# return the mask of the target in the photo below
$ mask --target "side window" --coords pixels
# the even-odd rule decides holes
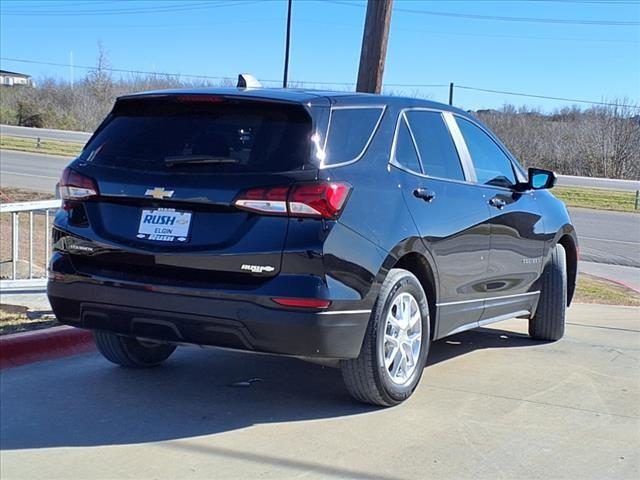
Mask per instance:
[[[394,157],[396,162],[409,170],[420,173],[422,173],[419,159],[404,116],[402,115],[399,123],[396,141]]]
[[[456,118],[457,123],[461,131],[474,164],[479,183],[504,187],[510,187],[516,183],[515,175],[511,161],[508,157],[488,135],[480,128],[467,120],[457,117]]]
[[[329,130],[325,147],[326,158],[323,165],[329,165],[352,161],[362,155],[369,141],[372,137],[384,110],[378,106],[370,108],[334,108],[331,113]]]
[[[455,145],[440,113],[428,111],[407,111],[406,116],[418,150],[420,160],[425,174],[434,177],[457,180],[465,180],[461,163]]]

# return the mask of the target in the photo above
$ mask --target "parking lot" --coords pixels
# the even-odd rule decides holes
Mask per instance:
[[[0,475],[3,479],[48,478],[371,478],[375,479],[440,478],[638,478],[640,471],[640,316],[638,308],[577,305],[570,309],[566,338],[553,344],[531,342],[526,335],[526,321],[514,320],[454,336],[433,344],[429,364],[417,393],[406,404],[390,409],[377,409],[353,403],[342,385],[339,371],[290,359],[215,350],[182,349],[162,368],[137,372],[111,366],[95,353],[6,370],[1,374],[1,447]],[[254,378],[262,379],[245,388],[230,385]]]

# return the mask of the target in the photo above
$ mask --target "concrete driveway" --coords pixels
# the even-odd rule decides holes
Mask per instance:
[[[525,320],[512,320],[434,343],[428,368],[416,394],[407,403],[392,409],[377,409],[353,403],[342,386],[339,371],[288,359],[212,350],[180,349],[164,367],[144,372],[112,367],[94,353],[5,371],[1,374],[0,473],[2,480],[32,478],[369,478],[373,479],[472,478],[599,478],[638,479],[640,474],[640,309],[575,305],[570,311],[566,338],[556,343],[532,342],[526,335]],[[253,378],[263,379],[246,388],[230,387],[232,383]]]

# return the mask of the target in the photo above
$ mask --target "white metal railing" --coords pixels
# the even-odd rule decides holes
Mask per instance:
[[[0,214],[11,214],[11,270],[10,279],[0,279],[0,292],[5,292],[23,290],[39,290],[46,286],[46,274],[49,261],[51,242],[50,219],[52,210],[57,210],[62,202],[58,199],[50,200],[0,204]],[[34,219],[41,215],[44,216],[44,257],[43,267],[44,275],[34,276]],[[20,237],[21,231],[20,219],[21,215],[28,215],[28,226],[27,233],[29,238],[28,245],[28,270],[25,278],[20,278],[18,267],[20,259]],[[6,232],[2,232],[3,242],[7,241]]]

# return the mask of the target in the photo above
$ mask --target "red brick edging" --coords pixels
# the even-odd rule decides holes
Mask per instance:
[[[89,331],[67,326],[60,326],[35,331],[12,334],[0,337],[0,369],[10,368],[30,363],[58,358],[75,354],[89,352],[95,350],[95,346],[91,332]]]

